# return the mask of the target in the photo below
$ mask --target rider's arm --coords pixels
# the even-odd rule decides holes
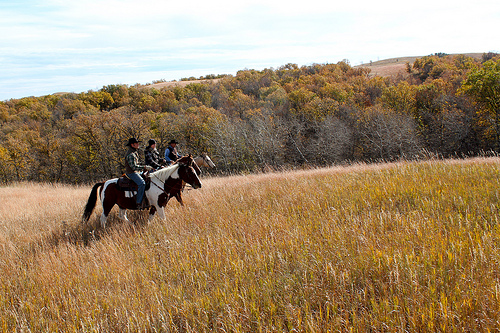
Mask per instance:
[[[169,157],[170,152],[170,148],[168,146],[165,151],[164,158],[165,156],[165,160],[167,164],[171,164],[172,161],[171,160]]]
[[[136,155],[132,153],[126,156],[126,162],[128,163],[132,170],[137,171],[142,171],[144,168],[144,166],[138,164],[138,160]]]

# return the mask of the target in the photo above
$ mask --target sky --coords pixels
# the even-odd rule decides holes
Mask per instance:
[[[416,0],[411,2],[387,0],[371,1],[363,0],[347,1],[309,0],[305,1],[287,0],[175,0],[0,0],[0,101],[31,96],[39,96],[62,92],[86,92],[114,84],[145,84],[161,80],[169,81],[212,74],[236,74],[238,70],[253,69],[278,68],[289,63],[303,65],[334,63],[347,59],[352,66],[384,59],[411,56],[422,56],[440,52],[447,53],[500,52],[500,0]]]

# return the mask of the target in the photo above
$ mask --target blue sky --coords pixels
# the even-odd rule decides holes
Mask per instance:
[[[81,92],[99,89],[108,84],[143,84],[162,79],[169,81],[192,76],[197,77],[209,74],[233,74],[242,69],[277,68],[288,63],[307,65],[315,63],[336,63],[346,58],[353,65],[389,58],[424,55],[436,53],[500,52],[499,24],[500,20],[500,2],[496,0],[463,0],[369,1],[364,0],[336,2],[321,0],[296,1],[250,0],[177,1],[163,0],[24,0],[10,1],[0,0],[0,100],[30,96],[38,96],[61,92]]]

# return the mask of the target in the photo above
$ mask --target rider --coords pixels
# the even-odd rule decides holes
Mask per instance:
[[[144,152],[145,156],[145,164],[151,166],[154,170],[160,169],[164,164],[165,166],[165,160],[162,158],[160,158],[160,154],[156,148],[156,142],[153,138],[148,141],[148,146],[146,147]]]
[[[169,146],[166,148],[165,153],[165,159],[167,164],[172,164],[176,162],[177,160],[178,159],[182,157],[182,155],[178,154],[177,151],[176,147],[178,143],[175,139],[174,139],[169,142]]]
[[[139,173],[141,171],[145,169],[150,171],[152,168],[151,166],[143,165],[139,165],[139,153],[138,155],[139,141],[134,137],[129,139],[128,143],[126,144],[129,148],[125,156],[125,162],[126,174],[128,178],[135,182],[138,186],[138,190],[136,199],[137,209],[142,209],[147,207],[145,200],[143,201],[144,194],[145,188],[145,182]]]

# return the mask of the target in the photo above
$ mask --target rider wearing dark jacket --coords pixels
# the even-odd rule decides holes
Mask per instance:
[[[135,138],[130,138],[126,146],[130,147],[125,156],[125,164],[126,174],[128,178],[135,182],[138,186],[136,201],[137,207],[138,209],[145,208],[146,204],[147,203],[143,203],[143,200],[145,188],[145,183],[144,179],[140,176],[139,172],[145,169],[149,170],[153,167],[139,164],[139,153],[138,155],[139,141]]]
[[[145,156],[145,164],[151,166],[155,170],[159,169],[165,164],[165,160],[161,158],[159,153],[157,149],[156,148],[156,141],[152,139],[151,138],[148,142],[148,146],[146,148],[144,152]]]

